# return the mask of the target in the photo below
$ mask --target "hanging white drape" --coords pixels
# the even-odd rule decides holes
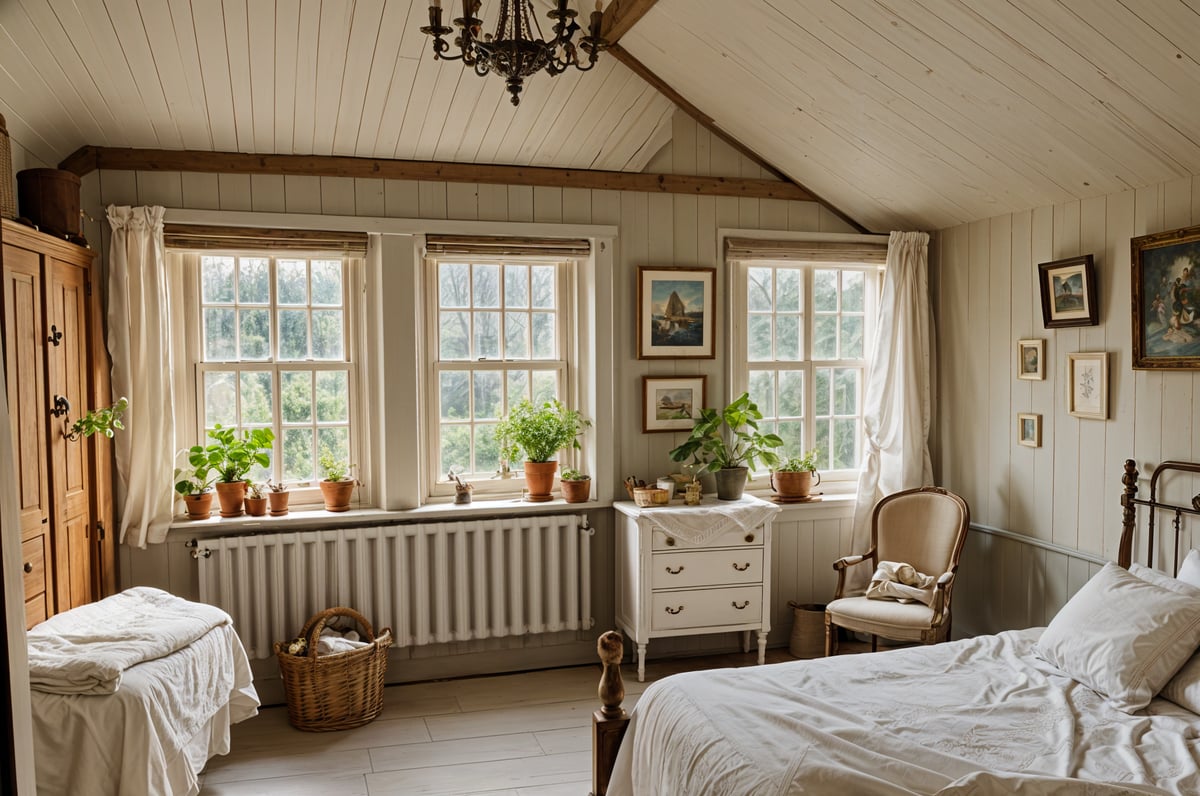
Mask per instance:
[[[864,553],[870,548],[872,507],[880,498],[898,491],[932,484],[932,467],[928,444],[932,412],[932,325],[928,287],[928,234],[921,232],[892,232],[889,240],[886,268],[871,362],[867,370],[864,411],[866,447],[864,465],[859,481],[854,515],[851,553]],[[847,589],[861,593],[871,574],[860,566],[848,570]]]
[[[108,346],[112,361],[112,394],[129,398],[125,432],[118,432],[114,439],[117,470],[117,496],[121,514],[120,540],[140,547],[165,540],[174,509],[173,474],[175,463],[174,393],[171,380],[170,311],[163,239],[163,207],[107,207],[112,233],[109,262]]]

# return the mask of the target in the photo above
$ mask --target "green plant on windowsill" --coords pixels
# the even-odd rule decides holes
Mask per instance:
[[[526,460],[537,463],[550,461],[557,452],[568,447],[579,449],[578,436],[592,424],[577,411],[568,408],[557,399],[546,401],[539,408],[526,398],[515,405],[496,427],[495,435],[500,447],[501,458],[511,463],[516,460],[519,451],[524,453]]]
[[[771,469],[775,472],[815,472],[817,469],[816,460],[819,450],[815,448],[797,457],[788,457],[782,460]]]
[[[240,435],[232,428],[216,424],[207,434],[214,442],[202,449],[208,457],[217,457],[215,465],[219,475],[218,480],[227,483],[233,483],[246,480],[249,473],[256,464],[264,468],[270,465],[269,453],[275,438],[272,430],[268,428],[243,429]],[[201,446],[194,446],[191,450],[195,451]]]
[[[348,479],[351,467],[346,460],[337,458],[330,450],[324,449],[318,459],[318,463],[325,481],[338,482],[343,481]]]

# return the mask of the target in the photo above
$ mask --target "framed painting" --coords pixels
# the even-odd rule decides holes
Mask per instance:
[[[1099,312],[1093,256],[1089,254],[1081,256],[1039,264],[1039,278],[1044,328],[1055,328],[1099,325]]]
[[[1200,369],[1200,321],[1197,296],[1200,291],[1200,225],[1131,239],[1133,369]]]
[[[638,267],[637,303],[638,307],[638,359],[715,358],[715,268]]]
[[[681,431],[690,432],[694,424],[694,419],[705,404],[706,376],[701,375],[688,377],[663,377],[643,376],[643,433]]]
[[[1029,447],[1040,448],[1042,444],[1042,416],[1038,414],[1017,413],[1018,444]]]
[[[1107,420],[1107,395],[1108,391],[1107,352],[1089,352],[1068,354],[1068,410],[1071,415],[1082,418]]]
[[[1018,340],[1017,346],[1018,360],[1018,371],[1017,375],[1018,379],[1035,380],[1045,380],[1044,364],[1045,352],[1045,341],[1038,339]]]

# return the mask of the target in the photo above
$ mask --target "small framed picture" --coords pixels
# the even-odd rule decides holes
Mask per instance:
[[[1018,431],[1017,438],[1018,444],[1029,447],[1040,448],[1042,444],[1042,415],[1038,414],[1018,413],[1017,418],[1017,427]]]
[[[1068,355],[1068,408],[1071,415],[1081,418],[1107,420],[1107,400],[1108,386],[1107,363],[1108,357],[1107,352],[1072,353]]]
[[[646,267],[638,267],[637,318],[638,359],[715,358],[715,268]]]
[[[1045,380],[1044,364],[1045,348],[1045,341],[1038,339],[1018,340],[1018,378],[1029,380]]]
[[[1099,324],[1099,309],[1093,259],[1092,254],[1039,264],[1039,278],[1044,328],[1054,328],[1084,326],[1094,326]]]
[[[692,431],[694,420],[705,403],[706,376],[701,375],[688,377],[643,377],[643,433],[660,432]]]

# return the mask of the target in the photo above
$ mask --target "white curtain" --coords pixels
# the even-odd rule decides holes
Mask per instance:
[[[928,234],[921,232],[892,232],[889,241],[885,274],[871,362],[867,372],[864,412],[866,446],[864,466],[859,480],[850,553],[865,553],[871,544],[871,509],[880,498],[898,491],[932,484],[932,467],[928,444],[932,412],[932,324],[928,287]],[[860,567],[849,569],[847,587],[850,593],[863,591],[871,574]]]
[[[141,547],[165,540],[175,504],[172,486],[175,459],[174,394],[172,385],[171,318],[163,240],[164,207],[108,207],[107,212],[112,231],[109,265],[108,346],[112,361],[112,394],[129,398],[125,433],[118,432],[114,438],[117,470],[117,496],[121,514],[120,540]]]

